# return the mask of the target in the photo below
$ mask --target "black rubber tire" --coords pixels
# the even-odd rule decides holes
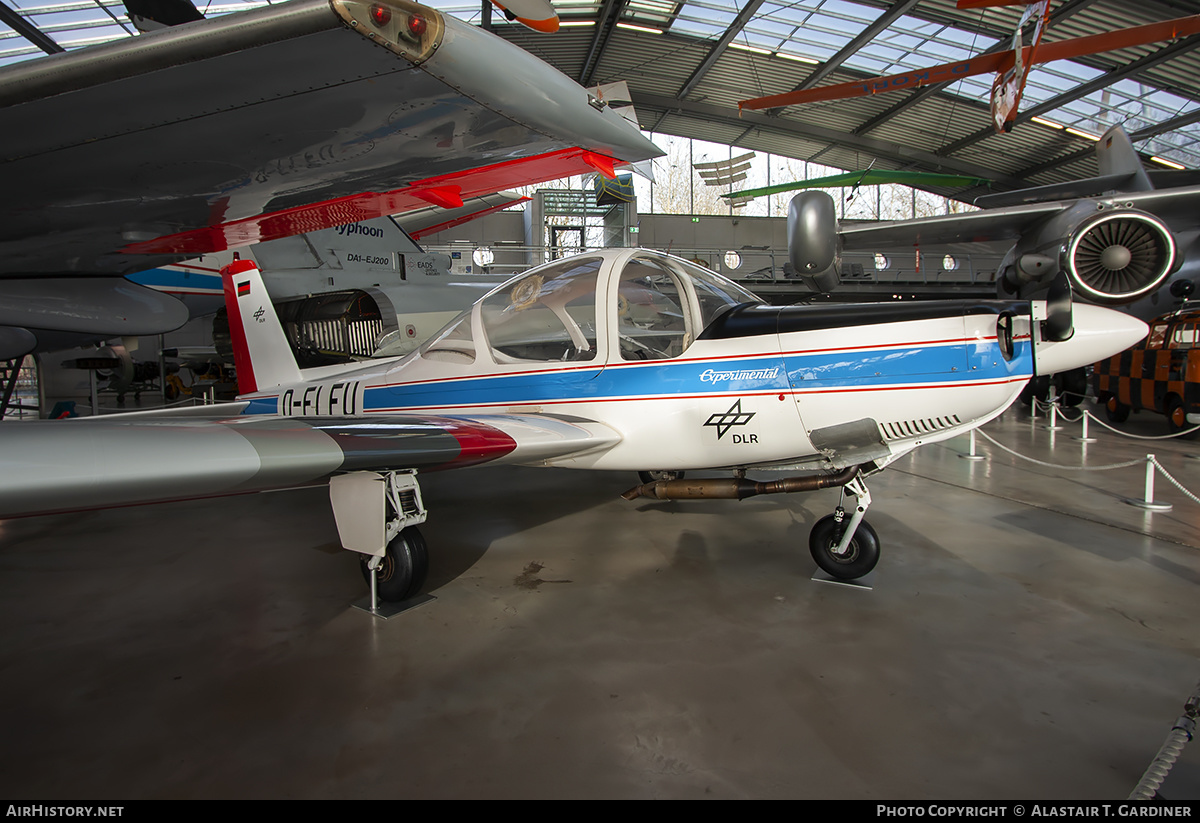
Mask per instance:
[[[827,515],[816,523],[810,533],[810,551],[814,560],[821,569],[834,577],[844,580],[853,580],[864,576],[874,569],[879,559],[880,550],[878,537],[874,530],[865,520],[861,521],[847,549],[847,555],[841,558],[833,553],[840,541],[843,526],[849,523],[849,514],[841,524],[837,523],[834,515]]]
[[[1088,381],[1086,369],[1080,368],[1061,373],[1056,376],[1058,384],[1058,394],[1064,407],[1074,408],[1079,406],[1087,396],[1088,388]]]
[[[1050,379],[1048,376],[1039,376],[1031,378],[1022,391],[1020,397],[1022,403],[1027,407],[1032,407],[1035,399],[1042,403],[1046,403],[1049,397]]]
[[[1125,422],[1128,418],[1131,411],[1130,407],[1122,403],[1114,396],[1108,398],[1105,404],[1106,417],[1110,422],[1119,424]]]
[[[657,471],[639,471],[638,476],[643,485],[656,482],[683,479],[686,474],[682,471],[672,471],[661,470]]]
[[[425,582],[428,571],[428,553],[424,538],[416,527],[410,527],[403,530],[388,544],[385,555],[379,567],[377,591],[380,600],[386,602],[402,602],[416,596]],[[361,568],[365,581],[370,584],[371,573],[368,555],[361,555]]]

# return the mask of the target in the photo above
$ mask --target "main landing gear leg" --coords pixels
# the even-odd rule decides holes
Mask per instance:
[[[840,581],[858,580],[873,570],[879,559],[879,540],[874,530],[863,518],[872,498],[860,474],[843,486],[843,492],[848,491],[856,497],[856,504],[853,512],[847,522],[845,508],[839,504],[834,514],[826,516],[817,522],[810,533],[810,551],[820,569]]]
[[[362,572],[370,587],[370,596],[354,603],[355,607],[385,619],[415,606],[433,600],[431,596],[419,594],[428,572],[428,554],[425,542],[417,527],[427,517],[414,471],[384,472],[354,472],[333,477],[330,482],[330,497],[343,547],[359,553]]]

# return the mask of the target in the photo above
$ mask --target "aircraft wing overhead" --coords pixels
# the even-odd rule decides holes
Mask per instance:
[[[889,246],[942,245],[956,243],[1015,241],[1034,224],[1066,210],[1074,205],[1075,200],[1060,200],[1049,202],[991,208],[965,213],[903,221],[843,225],[839,230],[844,250],[869,251]],[[1180,228],[1194,228],[1196,215],[1200,208],[1200,185],[1142,192],[1109,194],[1101,197],[1090,198],[1109,207],[1132,208],[1151,213]]]
[[[0,451],[9,465],[20,465],[23,471],[0,474],[0,518],[273,490],[321,483],[337,472],[405,469],[433,471],[494,462],[528,464],[606,449],[621,440],[612,428],[578,418],[548,415],[487,415],[465,416],[402,415],[373,418],[301,419],[271,416],[212,418],[213,407],[197,407],[179,415],[144,413],[62,421],[42,421],[0,426]],[[187,460],[164,459],[164,455],[185,455]],[[247,404],[235,403],[229,409],[240,410]]]
[[[1014,240],[1033,223],[1064,210],[1069,203],[1056,202],[965,213],[903,221],[889,221],[856,225],[843,225],[840,232],[844,250],[875,251],[884,246],[905,246]]]
[[[586,90],[519,47],[480,29],[407,0],[294,0],[3,67],[0,83],[0,278],[36,274],[127,274],[226,248],[434,205],[448,207],[507,188],[639,161],[662,154],[618,113],[590,99]]]
[[[1200,210],[1200,185],[1116,195],[1112,198],[1121,204],[1128,204],[1134,208],[1150,212],[1179,228],[1195,228]]]

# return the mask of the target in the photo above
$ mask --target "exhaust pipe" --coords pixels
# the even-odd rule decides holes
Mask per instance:
[[[663,500],[694,499],[742,499],[764,494],[807,492],[832,487],[844,486],[858,475],[861,466],[851,466],[834,475],[821,475],[787,478],[771,482],[755,482],[742,477],[722,478],[686,479],[654,482],[637,486],[622,494],[623,499],[630,500],[645,497]]]

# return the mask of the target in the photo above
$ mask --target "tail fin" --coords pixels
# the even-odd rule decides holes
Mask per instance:
[[[256,263],[249,260],[237,260],[221,269],[225,300],[234,352],[239,394],[246,394],[286,383],[297,382],[302,379],[296,361],[265,287]]]
[[[1116,125],[1109,129],[1096,144],[1097,158],[1101,177],[1121,174],[1130,175],[1129,179],[1120,187],[1120,191],[1130,192],[1143,191],[1150,191],[1154,189],[1140,159],[1123,127]]]

